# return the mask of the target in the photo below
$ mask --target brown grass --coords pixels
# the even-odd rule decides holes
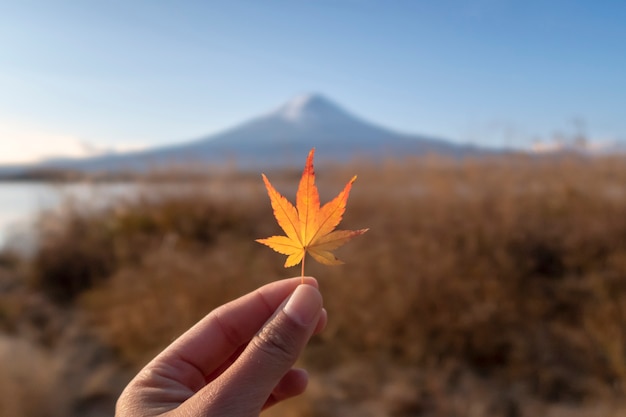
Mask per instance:
[[[338,415],[449,416],[593,415],[600,408],[610,417],[626,411],[619,402],[626,389],[626,166],[623,159],[534,159],[506,158],[458,162],[430,159],[341,167],[318,167],[318,183],[324,200],[332,197],[355,172],[359,174],[342,227],[372,229],[337,252],[348,263],[335,269],[307,262],[307,272],[319,279],[330,319],[326,331],[314,340],[302,360],[314,376],[307,396],[282,406],[283,415],[322,416]],[[279,232],[260,181],[239,180],[212,194],[200,190],[213,188],[209,181],[194,192],[160,198],[151,194],[96,213],[70,212],[43,235],[41,248],[26,269],[32,291],[39,291],[82,317],[119,362],[136,369],[209,310],[268,281],[299,274],[298,268],[283,270],[284,257],[252,241]],[[293,200],[298,174],[268,175],[280,191]]]

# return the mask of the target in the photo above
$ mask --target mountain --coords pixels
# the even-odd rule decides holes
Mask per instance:
[[[184,165],[188,166],[212,164],[235,164],[239,169],[279,166],[300,165],[309,150],[314,146],[319,160],[347,160],[356,156],[379,158],[433,153],[456,157],[487,153],[491,151],[468,145],[461,145],[439,139],[416,135],[402,134],[371,123],[351,114],[338,105],[321,95],[308,94],[298,96],[271,112],[222,132],[182,144],[126,153],[104,155],[80,159],[59,159],[47,161],[28,167],[45,170],[54,169],[89,171],[147,170],[153,168]]]

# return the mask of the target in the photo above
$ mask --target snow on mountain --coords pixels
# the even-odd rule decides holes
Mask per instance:
[[[308,94],[303,94],[295,97],[269,115],[282,118],[286,120],[297,123],[305,123],[308,121],[324,119],[331,119],[339,117],[349,117],[342,109],[320,95]]]
[[[79,159],[70,159],[41,163],[36,168],[52,168],[94,171],[141,170],[180,165],[233,164],[242,169],[257,167],[299,165],[310,149],[316,147],[318,160],[345,160],[358,156],[377,158],[388,156],[401,156],[434,153],[455,157],[485,153],[490,151],[472,146],[455,144],[442,140],[423,136],[402,134],[371,123],[351,114],[330,100],[319,94],[306,94],[295,97],[273,111],[227,130],[187,143],[140,151]]]

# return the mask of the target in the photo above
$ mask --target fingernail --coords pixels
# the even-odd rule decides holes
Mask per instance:
[[[283,310],[290,318],[302,325],[307,326],[309,325],[316,319],[320,312],[322,307],[322,303],[321,296],[317,289],[309,285],[299,285],[295,290],[284,307]]]

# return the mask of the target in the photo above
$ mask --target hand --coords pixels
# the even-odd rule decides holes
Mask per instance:
[[[292,368],[311,336],[324,328],[327,318],[315,278],[305,278],[305,285],[300,285],[300,278],[293,278],[272,283],[214,310],[175,341],[148,364],[127,386],[117,401],[116,417],[171,416],[198,417],[202,416],[257,417],[261,410],[283,400],[300,394],[305,390],[308,380],[307,371]]]

